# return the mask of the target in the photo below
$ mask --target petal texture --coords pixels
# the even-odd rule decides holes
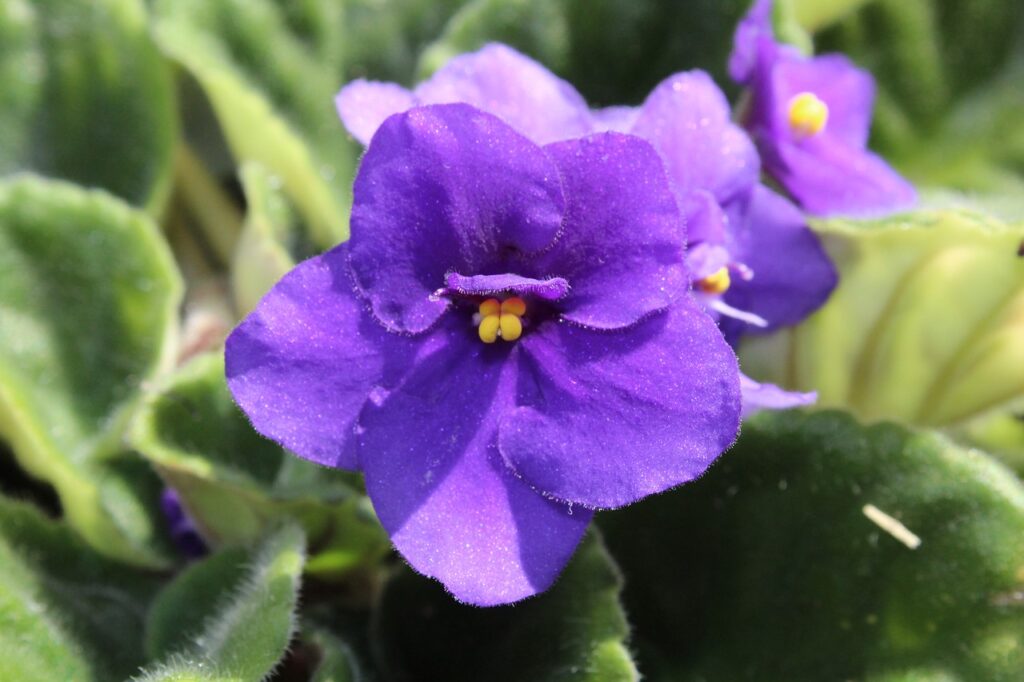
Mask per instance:
[[[504,45],[490,44],[475,52],[455,57],[429,79],[416,88],[415,94],[420,104],[463,102],[493,114],[536,143],[541,144],[582,136],[590,132],[590,118],[586,102],[570,84],[558,78],[539,63]]]
[[[917,197],[915,189],[880,157],[864,149],[854,148],[837,138],[824,135],[799,142],[780,142],[773,147],[764,151],[765,164],[770,172],[806,211],[818,215],[839,215],[865,217],[878,216],[912,207]]]
[[[562,224],[564,201],[558,171],[544,151],[494,117],[462,103],[415,108],[389,118],[377,132],[364,157],[355,184],[352,216],[351,261],[357,284],[371,304],[374,315],[392,331],[419,333],[430,327],[446,309],[448,302],[431,295],[445,284],[445,275],[452,271],[468,275],[509,273],[505,260],[543,248],[555,238]]]
[[[825,302],[837,284],[837,272],[816,235],[808,228],[804,216],[792,203],[763,186],[758,186],[743,224],[735,233],[736,246],[734,255],[753,271],[752,279],[736,278],[725,295],[725,301],[733,307],[756,315],[768,322],[765,331],[800,322]]]
[[[603,133],[580,139],[553,144],[545,148],[560,169],[569,202],[565,227],[558,241],[531,266],[538,272],[551,272],[567,279],[571,288],[560,304],[563,318],[593,328],[606,329],[626,326],[652,312],[664,308],[685,290],[688,280],[684,259],[684,225],[657,153],[645,140],[616,133]]]
[[[335,98],[336,109],[343,124],[351,135],[364,145],[368,145],[377,129],[389,116],[412,108],[415,103],[412,93],[397,84],[358,79],[346,85]]]
[[[541,496],[511,472],[502,461],[496,445],[498,417],[514,403],[517,348],[486,347],[472,338],[472,329],[450,327],[446,344],[424,359],[401,386],[377,405],[368,403],[360,422],[363,429],[359,444],[368,491],[380,519],[398,550],[417,571],[440,580],[457,599],[481,606],[517,601],[547,588],[567,562],[592,516],[586,509],[574,509]]]
[[[702,189],[711,192],[719,203],[723,205],[749,192],[758,179],[760,168],[757,152],[744,131],[732,123],[730,107],[724,95],[707,74],[700,70],[672,75],[656,87],[648,97],[631,132],[650,141],[662,157],[666,168],[682,203],[693,189]]]
[[[229,389],[258,432],[277,441],[300,456],[322,465],[354,469],[358,464],[351,439],[356,420],[370,392],[384,376],[384,351],[392,346],[407,347],[411,341],[387,332],[364,312],[364,304],[356,297],[347,265],[347,245],[343,244],[324,254],[301,263],[276,284],[227,339],[225,349],[225,372]]]
[[[519,407],[502,418],[499,440],[502,456],[523,479],[542,492],[557,499],[596,508],[619,507],[698,477],[736,438],[740,414],[739,375],[736,358],[712,320],[689,298],[625,331],[599,332],[565,324],[551,325],[524,336],[520,343],[526,353],[519,383]]]
[[[773,384],[756,382],[745,375],[741,374],[742,410],[743,418],[762,410],[781,410],[811,405],[817,401],[817,392],[793,392],[787,391]]]

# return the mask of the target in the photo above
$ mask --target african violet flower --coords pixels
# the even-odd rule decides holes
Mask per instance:
[[[798,210],[781,197],[758,184],[760,166],[756,150],[744,132],[730,121],[728,103],[710,78],[701,71],[673,75],[655,89],[642,108],[614,107],[590,112],[582,97],[568,84],[531,59],[504,45],[490,44],[476,52],[454,58],[427,81],[409,91],[395,84],[357,80],[344,87],[335,100],[342,120],[352,135],[365,142],[384,118],[416,104],[431,101],[463,101],[493,113],[537,143],[577,137],[587,131],[616,130],[648,138],[662,155],[687,222],[690,263],[696,290],[711,311],[767,329],[797,323],[822,304],[835,286],[836,272]],[[813,396],[796,393],[793,404],[806,404]]]
[[[858,68],[844,55],[830,54],[811,58],[803,56],[796,48],[776,42],[772,31],[772,0],[758,0],[738,27],[729,66],[731,77],[750,88],[751,102],[744,121],[757,143],[767,171],[809,212],[819,214],[872,215],[907,208],[917,200],[915,190],[882,159],[866,149],[874,97],[874,81],[868,72]]]
[[[740,410],[737,359],[713,322],[691,297],[678,209],[655,150],[638,138],[609,132],[539,147],[494,116],[466,104],[422,106],[388,118],[372,137],[355,182],[350,241],[295,268],[277,284],[226,341],[228,387],[257,430],[315,463],[364,471],[368,495],[395,545],[414,568],[443,582],[458,599],[481,605],[515,601],[547,588],[570,557],[595,509],[618,507],[699,476],[736,436]]]

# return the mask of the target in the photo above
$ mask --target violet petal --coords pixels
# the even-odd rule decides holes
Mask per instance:
[[[458,600],[480,605],[513,602],[546,589],[566,564],[592,516],[586,509],[573,509],[539,495],[504,466],[496,445],[497,418],[514,404],[517,348],[485,346],[476,340],[471,329],[457,327],[446,321],[449,344],[424,360],[403,384],[378,406],[369,403],[360,420],[364,428],[360,443],[367,489],[379,517],[397,549],[418,572],[440,579]]]
[[[700,70],[672,75],[658,85],[649,95],[631,132],[650,141],[661,155],[682,203],[691,191],[698,189],[710,191],[719,203],[723,205],[749,192],[758,179],[760,171],[759,159],[754,146],[744,131],[731,122],[731,112],[727,99],[708,75]]]
[[[770,324],[764,331],[799,322],[822,305],[836,286],[838,278],[836,270],[817,237],[808,227],[802,213],[789,201],[763,186],[757,186],[745,220],[735,232],[736,246],[733,254],[753,271],[752,279],[735,278],[723,298],[730,306],[760,316]]]
[[[358,79],[347,84],[338,94],[335,99],[336,108],[343,124],[350,134],[365,146],[369,144],[374,133],[389,116],[412,108],[415,104],[412,93],[406,89],[394,83],[370,81]]]
[[[477,51],[455,57],[414,91],[419,104],[463,102],[493,114],[536,143],[543,144],[584,135],[590,132],[589,112],[585,101],[570,84],[558,78],[536,61],[504,45],[490,43]]]
[[[523,362],[518,408],[503,417],[499,435],[501,453],[511,467],[536,489],[556,499],[596,508],[615,508],[696,478],[735,440],[739,423],[740,399],[737,359],[710,317],[688,296],[664,311],[625,330],[602,332],[565,325],[547,325],[519,341],[529,358]]]
[[[377,132],[364,157],[355,183],[352,215],[351,264],[357,282],[380,322],[394,331],[418,333],[430,327],[446,309],[448,302],[431,295],[445,284],[446,273],[493,274],[510,271],[504,264],[510,254],[532,253],[548,245],[558,234],[562,221],[564,202],[558,171],[544,151],[494,117],[462,103],[415,108],[389,118]]]
[[[354,292],[347,264],[348,245],[343,244],[324,254],[301,263],[277,283],[227,339],[225,348],[226,376],[229,389],[258,432],[277,441],[300,456],[323,465],[351,469],[358,468],[354,450],[350,442],[356,419],[370,390],[382,380],[384,358],[379,348],[388,343],[406,344],[410,341],[388,333],[364,312],[364,305]]]
[[[651,312],[664,308],[685,291],[688,281],[684,258],[684,229],[679,210],[657,154],[648,143],[636,137],[613,133],[603,133],[576,140],[557,143],[544,148],[559,166],[569,200],[564,230],[556,243],[533,264],[536,271],[553,273],[566,278],[572,288],[561,304],[563,318],[593,328],[608,329],[629,325]]]

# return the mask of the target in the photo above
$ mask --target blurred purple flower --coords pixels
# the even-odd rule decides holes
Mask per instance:
[[[173,488],[165,487],[161,495],[161,508],[167,523],[171,538],[176,547],[188,558],[193,559],[204,556],[208,551],[206,544],[183,506],[179,495]]]
[[[497,118],[468,105],[451,104],[415,108],[387,119],[374,134],[355,181],[351,241],[301,264],[282,279],[226,341],[226,372],[230,390],[257,430],[305,458],[329,466],[362,470],[378,516],[400,552],[417,571],[440,579],[459,600],[482,605],[512,602],[548,588],[571,555],[595,509],[618,507],[698,477],[731,442],[737,433],[740,406],[737,360],[715,325],[690,295],[678,208],[661,164],[648,142],[610,132],[540,147]]]
[[[756,142],[767,170],[810,214],[875,215],[908,208],[917,200],[914,188],[878,156],[866,150],[875,91],[872,75],[856,66],[846,57],[837,53],[805,58],[796,48],[776,42],[772,27],[772,0],[757,0],[738,28],[729,65],[730,74],[736,81],[749,87],[751,102],[744,121]]]

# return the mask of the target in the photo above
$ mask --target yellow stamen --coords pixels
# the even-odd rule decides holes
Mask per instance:
[[[696,283],[697,287],[701,292],[709,294],[721,294],[728,290],[731,283],[731,278],[727,267],[723,266],[718,270],[710,275],[697,281]]]
[[[524,300],[518,297],[511,297],[502,302],[500,307],[501,313],[507,313],[521,317],[526,313],[526,305]]]
[[[495,298],[490,298],[479,304],[479,314],[483,317],[500,314],[503,305]]]
[[[829,110],[827,104],[811,92],[801,92],[792,98],[789,103],[788,114],[788,121],[791,131],[798,137],[802,138],[815,136],[825,128],[829,114]]]
[[[500,316],[500,325],[501,337],[506,341],[514,341],[520,337],[522,333],[522,323],[520,319],[517,315],[509,313],[505,313]]]
[[[498,315],[486,315],[480,322],[478,329],[479,338],[485,343],[493,343],[497,340],[500,324],[500,319]]]

